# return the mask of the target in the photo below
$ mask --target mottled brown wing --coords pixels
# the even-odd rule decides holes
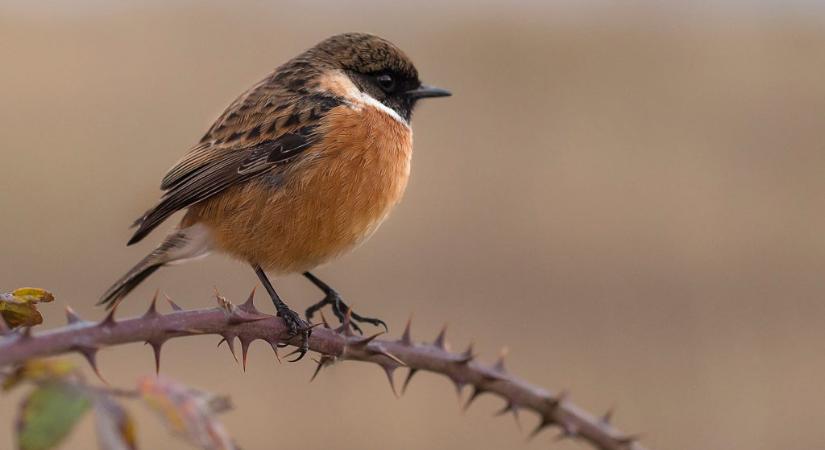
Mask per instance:
[[[161,182],[161,189],[169,190],[185,178],[205,166],[222,157],[221,153],[231,153],[252,145],[265,139],[272,139],[295,128],[294,123],[290,128],[286,124],[290,116],[298,112],[299,102],[295,94],[279,87],[278,83],[274,83],[271,75],[249,89],[232,102],[204,135],[199,144],[192,149],[168,171]]]
[[[160,186],[165,192],[160,202],[134,223],[138,227],[128,245],[138,242],[173,213],[210,197],[235,184],[241,183],[266,172],[278,164],[285,164],[296,155],[310,146],[316,138],[315,133],[318,124],[329,110],[347,103],[342,98],[321,92],[308,90],[302,82],[317,75],[313,68],[295,60],[281,67],[237,98],[215,122],[197,145],[169,170]]]
[[[312,145],[317,139],[315,126],[307,126],[293,132],[286,133],[275,139],[267,140],[251,146],[222,151],[212,151],[211,158],[201,160],[189,170],[176,177],[173,182],[167,185],[167,190],[158,204],[143,215],[136,223],[138,228],[127,245],[131,245],[141,240],[168,217],[178,211],[187,208],[220,192],[233,185],[241,183],[267,172],[279,164],[286,164],[293,158]]]

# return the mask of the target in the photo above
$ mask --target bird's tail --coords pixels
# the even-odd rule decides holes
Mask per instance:
[[[145,257],[108,289],[102,296],[97,305],[105,305],[106,309],[110,309],[153,273],[163,266],[198,258],[207,255],[211,248],[211,240],[209,231],[203,224],[196,224],[189,227],[181,229],[168,236],[161,245]]]

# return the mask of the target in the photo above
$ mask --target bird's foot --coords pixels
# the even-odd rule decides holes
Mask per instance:
[[[295,352],[298,355],[293,359],[289,361],[292,362],[302,359],[309,349],[309,339],[312,331],[309,323],[301,319],[300,315],[288,308],[285,307],[278,310],[277,315],[283,319],[288,329],[290,338],[300,336],[300,342]]]
[[[382,326],[387,332],[388,330],[386,323],[380,319],[362,316],[356,313],[343,301],[338,293],[331,289],[322,300],[306,309],[306,314],[307,320],[311,320],[315,313],[326,305],[330,305],[333,313],[340,323],[344,322],[348,313],[350,314],[350,324],[354,330],[360,334],[364,334],[358,323],[367,323],[376,326]]]

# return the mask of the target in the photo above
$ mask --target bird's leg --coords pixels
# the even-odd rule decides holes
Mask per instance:
[[[311,332],[311,328],[308,323],[300,318],[299,314],[289,308],[287,304],[283,302],[275,290],[265,273],[259,265],[254,264],[253,269],[270,296],[277,311],[277,315],[283,319],[289,331],[291,336],[300,334],[302,338],[297,357],[291,361],[296,361],[301,360],[308,350],[308,343]]]
[[[362,333],[362,331],[356,322],[367,323],[377,326],[381,326],[386,330],[388,330],[386,323],[380,319],[374,318],[364,317],[352,311],[350,307],[343,301],[338,293],[328,285],[308,271],[302,274],[312,283],[322,291],[325,295],[324,299],[309,307],[306,311],[307,320],[311,320],[314,313],[322,308],[326,305],[331,305],[333,313],[342,323],[348,311],[351,315],[351,325],[357,332]]]

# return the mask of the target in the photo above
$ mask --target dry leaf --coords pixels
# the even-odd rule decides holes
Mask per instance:
[[[117,402],[109,396],[99,395],[96,399],[95,404],[96,426],[99,446],[100,450],[137,450],[136,435],[136,428],[133,420],[130,414]]]
[[[41,302],[50,302],[54,300],[54,296],[49,292],[45,290],[36,288],[21,288],[10,293],[4,294],[0,294],[0,315],[10,327],[29,326],[39,325],[43,320],[41,315],[35,305]]]
[[[72,362],[66,359],[54,358],[48,359],[35,359],[29,360],[16,367],[13,372],[4,378],[2,384],[2,390],[7,391],[18,385],[21,381],[43,381],[63,378],[76,373],[77,369],[76,365]]]
[[[172,432],[204,450],[236,450],[237,448],[225,428],[215,417],[218,412],[227,409],[228,402],[225,397],[217,396],[191,388],[162,377],[145,377],[140,380],[138,388],[145,402],[162,417]]]

